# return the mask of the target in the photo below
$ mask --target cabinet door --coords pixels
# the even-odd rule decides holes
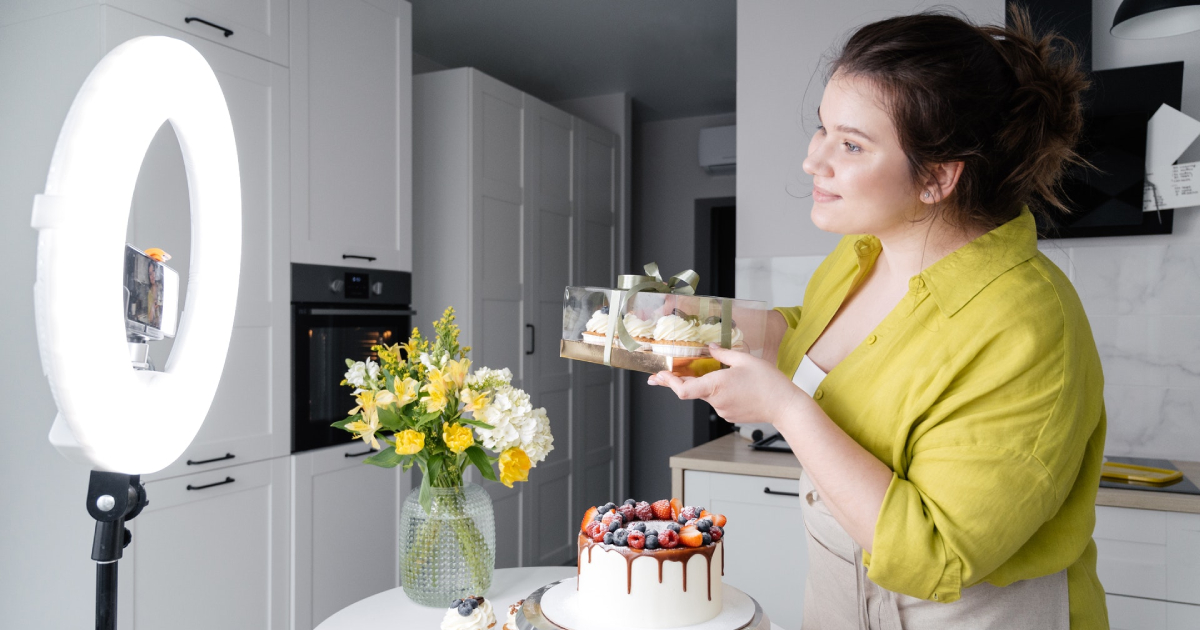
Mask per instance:
[[[128,630],[188,629],[259,630],[283,630],[289,627],[288,601],[289,557],[289,459],[285,457],[146,483],[149,506],[128,525],[134,538],[121,563],[121,628]]]
[[[293,595],[295,630],[307,630],[316,626],[337,611],[363,598],[398,586],[398,518],[400,507],[410,487],[410,475],[397,469],[384,469],[362,463],[370,452],[369,447],[356,443],[298,454],[291,456],[294,490]]]
[[[411,6],[400,0],[293,0],[291,22],[293,169],[292,173],[293,211],[291,254],[294,262],[412,271],[411,203],[412,199],[411,125]]]
[[[776,544],[782,527],[793,526],[794,540],[803,541],[803,527],[799,497],[764,493],[764,489],[769,488],[775,492],[798,492],[798,480],[692,471],[685,471],[684,504],[701,506],[727,517],[729,534],[723,539],[726,546],[725,582],[755,596],[773,622],[784,628],[801,628],[805,581],[807,573],[807,551],[804,544]]]
[[[524,99],[525,225],[525,315],[526,319],[524,387],[536,407],[546,407],[556,447],[532,473],[522,491],[526,496],[525,566],[560,565],[575,558],[578,526],[577,483],[581,476],[575,473],[577,445],[572,442],[571,370],[574,362],[561,359],[558,351],[561,332],[563,291],[573,278],[572,239],[574,221],[572,179],[574,129],[571,116],[525,94]]]
[[[513,387],[525,387],[524,342],[525,332],[522,256],[528,245],[521,231],[523,216],[522,93],[478,72],[472,72],[471,166],[472,170],[472,276],[475,280],[470,322],[472,354],[475,364],[495,369],[508,368],[513,372]],[[496,482],[483,482],[492,499],[496,515],[497,556],[497,568],[520,566],[522,558],[522,483],[510,489]]]
[[[284,66],[288,66],[288,0],[107,0],[110,4],[195,36],[235,49]],[[232,32],[228,37],[224,28]]]
[[[287,70],[276,65],[115,9],[103,9],[107,51],[131,38],[146,35],[164,35],[182,39],[197,48],[212,67],[224,93],[235,131],[242,191],[242,259],[235,322],[223,375],[210,411],[195,440],[177,461],[153,477],[163,478],[221,466],[285,455],[289,452],[290,390],[289,302],[290,291],[286,233],[289,217],[287,198]],[[128,241],[139,248],[161,247],[174,256],[169,263],[181,276],[181,303],[185,302],[190,252],[190,206],[187,181],[176,136],[166,123],[148,147],[131,205]],[[151,344],[151,355],[159,369],[164,366],[171,347],[170,339]],[[207,464],[186,464],[215,460]]]
[[[618,142],[614,135],[575,118],[574,123],[576,143],[574,154],[575,188],[575,215],[573,241],[576,245],[576,262],[571,284],[604,287],[614,286],[617,273],[617,236]],[[625,498],[619,496],[622,485],[619,473],[624,463],[626,436],[617,411],[617,370],[605,366],[572,361],[573,434],[578,434],[577,450],[581,461],[576,464],[580,477],[580,499],[573,507],[574,513],[581,514],[586,507],[612,501],[619,503]]]

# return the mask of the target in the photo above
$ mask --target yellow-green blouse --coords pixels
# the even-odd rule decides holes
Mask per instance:
[[[894,471],[875,529],[872,554],[863,554],[869,578],[886,589],[920,598],[950,603],[960,598],[962,589],[984,581],[998,586],[1068,570],[1072,630],[1108,628],[1104,593],[1096,573],[1096,546],[1091,538],[1106,425],[1101,364],[1085,312],[1067,277],[1037,249],[1034,218],[1026,208],[1018,217],[967,244],[910,279],[909,292],[869,336],[829,373],[812,396],[836,424]],[[789,377],[837,311],[849,290],[864,278],[882,249],[876,237],[847,235],[819,267],[808,284],[803,307],[779,308],[790,326],[779,349],[778,367]]]

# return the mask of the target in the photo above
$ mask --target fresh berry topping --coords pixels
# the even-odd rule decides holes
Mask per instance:
[[[628,505],[632,506],[636,505],[637,501],[635,499],[629,498],[631,499],[626,499],[623,503],[623,505]]]
[[[607,315],[608,315],[610,311],[610,307],[606,305],[607,306],[603,306],[600,310],[602,314]]]
[[[634,522],[629,525],[627,529],[641,531],[639,532],[645,533],[647,529],[645,522]]]
[[[595,522],[600,522],[602,519],[604,515],[598,511],[597,511],[594,517]]]
[[[639,520],[652,520],[656,517],[649,503],[645,502],[640,502],[635,505],[635,513]]]
[[[591,538],[592,542],[596,543],[600,543],[604,542],[604,536],[610,534],[601,527],[597,529],[595,533]]]
[[[595,538],[597,533],[602,533],[606,531],[603,526],[599,521],[591,521],[585,529],[585,533],[588,538]]]
[[[725,527],[727,520],[725,516],[720,514],[712,514],[711,519],[714,524],[721,527]]]
[[[590,507],[586,512],[581,524],[581,530],[586,530],[587,525],[595,519],[596,514],[598,514],[598,508],[594,507]]]
[[[676,534],[680,533],[681,529],[681,525],[676,522],[671,522],[666,524],[666,529],[670,530],[676,533]]]
[[[644,549],[646,538],[645,534],[637,530],[629,530],[627,541],[629,547],[635,549]]]
[[[460,615],[466,617],[471,615],[475,608],[471,606],[465,601],[457,607],[457,610]]]
[[[693,527],[684,528],[679,535],[680,541],[682,544],[688,547],[699,547],[703,545],[703,534],[698,530]]]
[[[609,502],[600,508],[601,513],[607,513],[611,511],[616,509],[616,503]]]
[[[680,512],[680,518],[685,522],[689,520],[698,519],[701,509],[689,506],[683,508]]]
[[[676,522],[682,525],[686,524],[690,519],[689,519],[684,515],[682,514],[678,515],[678,516],[675,521]]]
[[[681,502],[676,498],[672,498],[669,503],[672,512],[671,519],[674,520],[678,519],[680,512],[682,508]]]
[[[661,500],[654,503],[650,506],[652,510],[654,518],[660,520],[672,520],[671,506],[669,500]],[[651,519],[643,519],[647,521]]]
[[[607,527],[611,522],[616,521],[622,524],[624,523],[624,519],[620,513],[614,511],[604,515],[602,518],[602,524]]]
[[[617,508],[618,513],[622,515],[624,522],[631,522],[638,519],[634,506],[630,504],[625,504]]]
[[[713,542],[717,542],[721,540],[723,536],[723,530],[720,526],[714,525],[710,528],[709,533],[712,538]]]
[[[627,546],[628,542],[629,530],[621,528],[613,532],[613,544],[620,546]]]
[[[603,536],[603,542],[610,545],[614,544],[614,534],[611,532],[605,532]]]
[[[688,527],[695,526],[695,524],[699,521],[696,519],[691,519],[686,521],[683,525],[684,527]],[[682,520],[682,515],[681,518]]]
[[[453,601],[449,608],[456,608],[460,605],[462,604],[463,600],[460,598]]]
[[[658,544],[665,549],[672,549],[679,545],[680,540],[679,535],[674,530],[667,529],[659,533],[657,537]]]
[[[708,532],[713,524],[708,518],[703,518],[695,521],[695,525],[700,532],[704,533]]]
[[[615,532],[619,529],[621,529],[621,523],[619,519],[614,519],[607,525],[606,531],[611,532]]]
[[[645,548],[651,550],[660,548],[659,540],[658,536],[652,534],[646,536],[645,544]]]
[[[710,534],[706,532],[702,532],[703,544],[706,546],[712,544],[713,540]]]

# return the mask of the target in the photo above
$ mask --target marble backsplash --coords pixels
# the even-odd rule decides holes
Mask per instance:
[[[1041,241],[1041,249],[1072,281],[1087,312],[1104,368],[1108,425],[1106,455],[1200,460],[1200,238],[1194,218],[1177,214],[1176,231],[1172,236],[1078,241]],[[765,300],[772,306],[801,304],[808,279],[824,257],[820,256],[741,258],[736,259],[736,298]]]

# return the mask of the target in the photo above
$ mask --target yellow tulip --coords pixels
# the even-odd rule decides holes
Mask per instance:
[[[362,439],[365,443],[370,444],[372,449],[379,450],[379,444],[375,434],[380,429],[377,416],[366,420],[361,420],[348,423],[345,428],[354,433],[354,439]]]
[[[464,410],[468,412],[477,412],[487,406],[490,402],[489,395],[485,392],[475,392],[469,388],[464,388],[460,393],[460,397],[466,405]]]
[[[419,382],[409,377],[400,382],[395,384],[397,397],[396,404],[402,407],[412,402],[417,399],[420,386]]]
[[[410,429],[406,429],[396,435],[396,445],[395,449],[398,454],[405,455],[411,455],[419,452],[423,449],[425,436],[421,432]]]
[[[443,423],[443,430],[442,437],[447,447],[455,454],[461,453],[474,444],[474,440],[473,435],[470,429],[458,423]]]
[[[513,488],[513,481],[528,481],[528,473],[532,466],[530,460],[523,450],[518,447],[513,447],[504,451],[499,457],[500,477],[501,482],[509,488]]]

